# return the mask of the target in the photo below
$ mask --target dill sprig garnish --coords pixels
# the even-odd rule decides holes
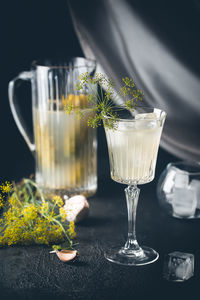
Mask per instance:
[[[112,78],[107,78],[103,73],[98,73],[93,77],[87,72],[79,75],[79,81],[76,85],[76,89],[81,92],[79,93],[87,94],[88,98],[89,107],[93,113],[92,112],[88,120],[88,125],[94,128],[99,127],[102,123],[102,119],[106,123],[106,127],[111,128],[119,116],[117,111],[126,109],[133,112],[136,106],[138,102],[143,100],[144,94],[142,90],[136,88],[136,86],[132,78],[126,77],[122,78],[121,86],[120,90],[117,91],[115,83]],[[84,114],[82,110],[73,107],[73,103],[65,105],[65,110],[67,114],[70,114],[73,109],[76,113],[81,119]],[[117,104],[123,97],[124,101],[125,99],[124,104],[120,105],[119,104],[115,105],[111,99],[114,99]]]

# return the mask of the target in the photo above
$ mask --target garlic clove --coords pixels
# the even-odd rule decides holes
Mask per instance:
[[[64,207],[66,211],[67,215],[67,220],[70,221],[79,222],[87,217],[89,213],[89,204],[86,198],[82,195],[76,195],[66,200],[65,203]]]
[[[66,262],[73,260],[77,255],[78,254],[76,250],[63,250],[59,251],[56,251],[56,253],[58,257],[61,261]]]

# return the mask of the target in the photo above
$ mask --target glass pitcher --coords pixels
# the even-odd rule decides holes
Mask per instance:
[[[96,130],[87,125],[87,120],[91,115],[91,110],[88,103],[88,98],[89,88],[86,87],[84,93],[77,90],[75,86],[81,73],[89,72],[93,77],[96,67],[95,61],[82,58],[74,58],[66,64],[58,65],[33,63],[31,71],[21,73],[9,83],[9,100],[12,113],[19,130],[24,138],[30,149],[34,154],[36,161],[36,182],[42,189],[46,193],[55,193],[63,195],[83,194],[87,196],[91,196],[95,193],[97,186],[97,145]],[[34,137],[34,141],[32,142],[21,117],[18,112],[17,105],[15,98],[15,85],[22,80],[26,80],[31,81],[32,91],[32,106]],[[66,114],[64,106],[68,104],[75,108],[69,115]],[[84,117],[80,119],[76,112],[76,106],[84,113]]]

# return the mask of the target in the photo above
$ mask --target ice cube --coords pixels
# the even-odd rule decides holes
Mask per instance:
[[[157,113],[139,113],[135,115],[136,124],[136,128],[139,129],[145,129],[154,128],[158,126],[158,118],[156,114]]]
[[[174,186],[174,182],[176,173],[177,172],[177,168],[173,167],[171,167],[168,172],[165,178],[165,180],[163,186],[163,191],[168,194],[169,193],[171,193]]]
[[[200,180],[193,179],[190,184],[190,187],[194,189],[196,195],[197,203],[197,209],[200,209]]]
[[[194,255],[189,253],[185,253],[176,251],[165,256],[164,267],[163,274],[164,278],[170,281],[175,281],[180,282],[185,281],[192,277],[194,274]]]
[[[138,131],[138,129],[141,130],[152,129],[158,127],[159,125],[157,120],[140,119],[138,119],[136,120],[135,121],[135,127]]]
[[[143,119],[141,120],[147,119],[151,119],[155,120],[159,118],[157,117],[156,113],[140,113],[136,115],[135,114],[135,119]]]
[[[181,170],[178,170],[175,177],[175,187],[178,188],[183,188],[188,187],[189,183],[189,175],[188,173]]]
[[[165,197],[166,195],[166,199],[168,203],[172,203],[173,199],[173,194],[167,193],[166,193]]]
[[[118,125],[117,129],[122,131],[126,131],[131,130],[135,128],[135,126],[134,122],[126,121],[122,121],[124,122],[119,122]]]
[[[173,191],[173,197],[172,201],[173,215],[177,217],[183,218],[187,218],[194,217],[197,205],[197,201],[196,196],[194,191],[195,190],[188,187],[189,188],[174,188]]]

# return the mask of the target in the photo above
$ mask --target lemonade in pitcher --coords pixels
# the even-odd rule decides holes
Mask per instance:
[[[97,183],[96,176],[96,145],[96,130],[88,126],[87,121],[92,113],[88,106],[88,100],[87,95],[74,95],[70,94],[67,99],[63,98],[59,105],[56,105],[56,100],[49,100],[49,108],[44,110],[36,108],[34,111],[34,116],[35,120],[34,125],[34,129],[36,149],[36,180],[39,185],[48,192],[48,190],[53,190],[60,194],[65,194],[67,190],[71,194],[82,193],[88,196],[92,195],[95,192]],[[66,102],[72,104],[75,108],[70,114],[66,114],[64,107]],[[79,110],[83,115],[85,117],[79,118],[75,107],[79,107]]]
[[[35,176],[36,182],[44,192],[63,195],[82,194],[89,196],[93,195],[97,188],[97,143],[96,130],[88,126],[87,121],[92,115],[92,111],[88,103],[88,98],[91,93],[88,84],[81,93],[77,89],[77,85],[81,74],[87,72],[92,79],[96,69],[96,61],[80,57],[74,57],[61,62],[55,62],[47,60],[39,62],[33,62],[30,71],[24,71],[9,82],[9,100],[12,113],[15,121],[30,150],[35,158]],[[20,113],[16,90],[23,81],[30,81],[32,92],[32,106],[34,137],[33,139]],[[72,108],[71,113],[67,114],[65,110],[69,104]],[[79,117],[82,113],[82,118]]]

